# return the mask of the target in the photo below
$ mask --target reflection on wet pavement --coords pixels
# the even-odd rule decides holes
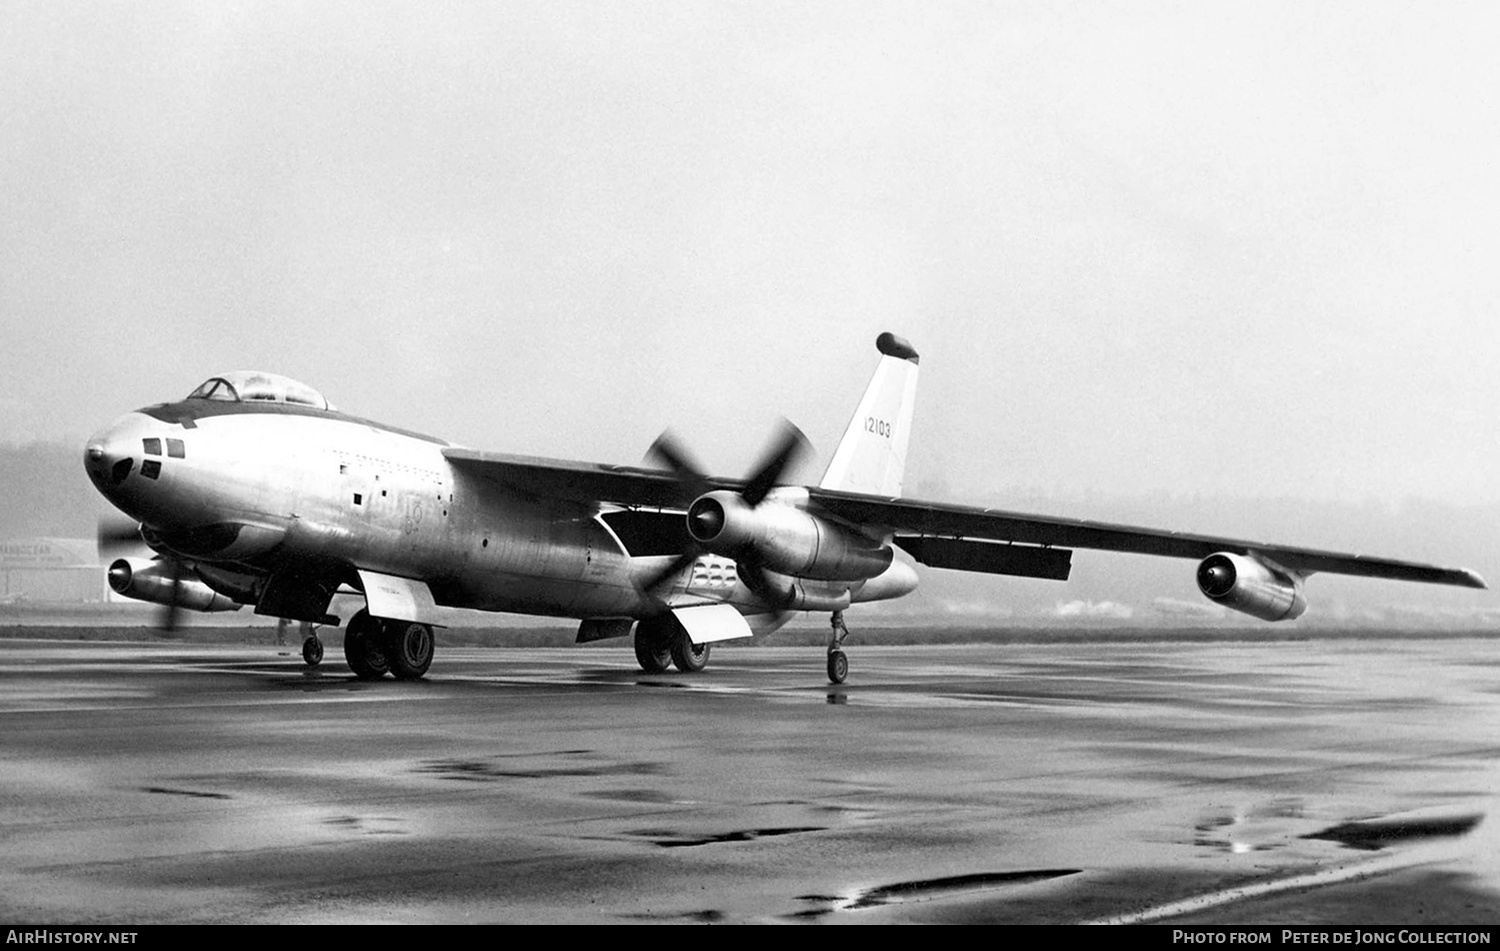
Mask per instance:
[[[646,830],[629,833],[634,836],[648,840],[663,848],[673,848],[692,847],[721,843],[746,842],[773,837],[805,833],[826,831],[823,827],[810,826],[803,827],[769,828],[738,830],[710,835],[695,835],[666,831]]]
[[[1477,828],[1484,818],[1481,813],[1458,816],[1419,817],[1400,817],[1343,823],[1303,837],[1334,841],[1354,849],[1371,851],[1420,840],[1465,835]]]
[[[1196,824],[1194,844],[1203,847],[1224,850],[1234,854],[1273,850],[1283,845],[1295,834],[1291,831],[1304,817],[1304,803],[1297,799],[1278,799],[1252,806],[1248,809],[1214,813]]]
[[[1045,869],[1002,872],[985,872],[900,882],[859,890],[845,896],[799,895],[799,901],[818,903],[824,907],[810,909],[797,913],[798,917],[820,916],[835,911],[857,911],[901,902],[924,901],[1032,884],[1079,874],[1081,869]]]
[[[154,786],[147,786],[140,789],[145,792],[151,793],[184,796],[196,798],[227,800],[233,798],[229,794]]]
[[[863,648],[849,684],[828,686],[819,649],[727,648],[701,676],[641,675],[629,649],[444,651],[423,683],[360,682],[328,661],[318,673],[253,649],[161,644],[126,649],[13,643],[0,660],[0,918],[56,922],[335,921],[985,922],[1201,920],[1274,900],[1304,921],[1378,894],[1380,920],[1415,922],[1436,904],[1390,882],[1438,883],[1475,915],[1500,914],[1500,832],[1484,821],[1500,788],[1500,700],[1493,683],[1500,641],[1476,639],[1414,643],[1040,644],[1025,647]]]

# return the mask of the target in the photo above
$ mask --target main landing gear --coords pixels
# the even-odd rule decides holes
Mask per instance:
[[[389,671],[396,679],[413,680],[421,678],[429,668],[434,654],[435,640],[430,626],[414,622],[373,618],[362,608],[350,619],[344,633],[344,651],[346,662],[358,678],[364,680],[380,679]]]
[[[634,637],[636,658],[642,670],[648,673],[661,673],[667,671],[669,663],[685,673],[695,673],[705,669],[710,653],[710,644],[694,645],[686,631],[673,615],[669,615],[641,620],[637,625]]]
[[[848,659],[841,646],[849,631],[843,619],[843,611],[834,611],[831,616],[831,631],[827,656],[827,672],[830,682],[834,684],[843,684],[848,674]]]

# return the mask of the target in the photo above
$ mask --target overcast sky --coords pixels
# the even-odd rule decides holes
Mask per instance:
[[[0,12],[0,441],[78,440],[126,409],[182,396],[206,376],[239,367],[280,371],[315,386],[342,409],[486,449],[633,463],[668,424],[726,475],[750,464],[778,415],[800,424],[826,461],[874,364],[873,338],[887,328],[908,337],[924,358],[908,482],[954,497],[1017,491],[1500,501],[1500,183],[1500,8],[1483,3],[515,3],[6,2]]]

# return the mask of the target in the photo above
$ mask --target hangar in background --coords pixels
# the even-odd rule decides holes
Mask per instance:
[[[0,603],[47,603],[62,604],[101,603],[112,601],[104,568],[99,564],[96,542],[92,539],[43,538],[0,539]]]

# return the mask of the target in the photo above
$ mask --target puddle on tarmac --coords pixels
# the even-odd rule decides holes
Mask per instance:
[[[601,790],[582,793],[587,798],[616,801],[651,804],[674,804],[680,802],[679,798],[654,789],[624,789],[620,790]]]
[[[434,775],[446,780],[484,782],[506,779],[534,779],[568,777],[591,777],[655,775],[661,771],[661,765],[650,762],[602,763],[593,762],[572,764],[524,766],[525,758],[549,762],[558,757],[574,757],[592,755],[592,750],[575,750],[549,753],[526,754],[522,757],[494,757],[487,759],[450,759],[426,761],[414,768],[412,772]]]
[[[660,830],[645,830],[634,832],[629,835],[646,839],[663,848],[693,847],[723,843],[753,841],[759,839],[814,832],[826,831],[826,827],[807,826],[803,827],[778,827],[732,831],[718,834],[691,834]]]
[[[1372,851],[1395,845],[1435,838],[1462,836],[1476,829],[1485,817],[1482,813],[1455,816],[1411,817],[1348,822],[1306,835],[1301,838],[1333,841],[1352,849]]]
[[[850,911],[873,908],[897,903],[929,900],[973,892],[1020,886],[1048,881],[1082,873],[1081,869],[1041,869],[998,872],[985,872],[899,882],[856,891],[844,896],[829,896],[813,895],[799,896],[798,900],[821,905],[798,913],[793,917],[816,917],[835,911]]]
[[[226,800],[233,799],[231,795],[222,793],[157,786],[141,787],[141,791],[156,794],[173,795],[207,799]]]
[[[645,913],[623,916],[630,920],[660,922],[680,922],[712,924],[724,921],[726,916],[721,912],[714,910],[704,910],[695,912],[670,912],[657,914]]]
[[[1257,804],[1246,809],[1227,810],[1210,814],[1194,826],[1194,845],[1239,854],[1273,850],[1282,846],[1293,836],[1293,826],[1305,819],[1305,805],[1301,799],[1285,798]]]
[[[407,835],[411,833],[403,827],[403,820],[393,817],[364,817],[349,815],[328,817],[322,820],[322,824],[337,829],[364,835]]]

